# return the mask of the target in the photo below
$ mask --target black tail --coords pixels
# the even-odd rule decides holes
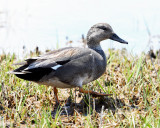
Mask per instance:
[[[23,65],[25,66],[22,66],[14,70],[13,73],[18,77],[25,80],[33,81],[38,82],[43,76],[47,75],[53,71],[53,69],[49,68],[35,68],[25,71],[24,69],[28,67],[28,65]]]

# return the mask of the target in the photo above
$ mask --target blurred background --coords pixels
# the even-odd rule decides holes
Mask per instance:
[[[129,42],[129,44],[125,45],[114,42],[110,40],[103,41],[101,44],[104,50],[106,50],[109,48],[114,48],[118,49],[125,48],[130,52],[134,54],[139,54],[142,52],[148,52],[149,49],[152,48],[156,51],[160,48],[160,4],[159,0],[111,0],[113,1],[107,0],[0,0],[0,53],[4,51],[8,53],[9,52],[14,52],[20,56],[24,50],[29,51],[34,49],[37,45],[42,52],[46,49],[55,49],[68,46],[74,46],[83,47],[82,43],[85,38],[88,31],[91,26],[97,23],[104,22],[109,23],[113,29],[120,37]]]

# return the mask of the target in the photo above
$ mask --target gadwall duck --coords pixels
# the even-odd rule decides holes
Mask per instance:
[[[82,89],[82,85],[84,85],[99,78],[106,70],[106,58],[105,54],[100,45],[100,42],[104,40],[109,39],[120,42],[121,43],[128,44],[128,42],[127,42],[116,35],[110,25],[106,23],[98,23],[91,27],[87,35],[87,42],[88,48],[70,47],[68,47],[53,51],[43,55],[34,58],[30,58],[21,63],[19,63],[19,65],[23,65],[11,72],[20,78],[38,83],[38,84],[42,84],[54,87],[54,92],[57,102],[58,101],[57,90],[56,88],[73,88],[78,87],[80,92],[85,93],[89,93],[95,97],[100,96],[107,96],[110,94],[104,94],[92,91],[92,90],[87,91]]]

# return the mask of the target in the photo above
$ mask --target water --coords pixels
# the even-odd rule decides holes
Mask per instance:
[[[36,46],[39,46],[40,50],[44,51],[46,49],[56,49],[58,43],[58,47],[66,47],[66,36],[68,36],[70,40],[74,40],[73,46],[81,46],[78,42],[81,38],[82,34],[86,35],[90,27],[96,23],[102,22],[106,22],[110,24],[118,35],[130,43],[127,45],[120,44],[116,42],[110,41],[104,41],[101,43],[104,50],[106,50],[109,48],[120,48],[125,47],[129,51],[133,53],[139,54],[143,51],[147,52],[149,48],[148,44],[149,36],[146,29],[145,22],[146,21],[152,35],[160,34],[160,23],[159,25],[160,18],[159,11],[160,13],[160,8],[157,0],[149,1],[143,0],[137,1],[139,0],[132,1],[122,0],[119,2],[114,0],[112,1],[101,0],[99,1],[87,0],[89,1],[81,0],[82,1],[72,0],[65,1],[59,0],[1,0],[0,3],[0,36],[0,52],[4,51],[7,52],[15,52],[19,55],[22,54],[23,49],[21,47],[25,46],[29,52],[29,50],[33,50]],[[155,48],[160,48],[159,43]]]

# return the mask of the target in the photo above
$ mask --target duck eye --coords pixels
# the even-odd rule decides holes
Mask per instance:
[[[105,31],[109,30],[105,27],[103,25],[102,27],[98,27],[101,29]]]

